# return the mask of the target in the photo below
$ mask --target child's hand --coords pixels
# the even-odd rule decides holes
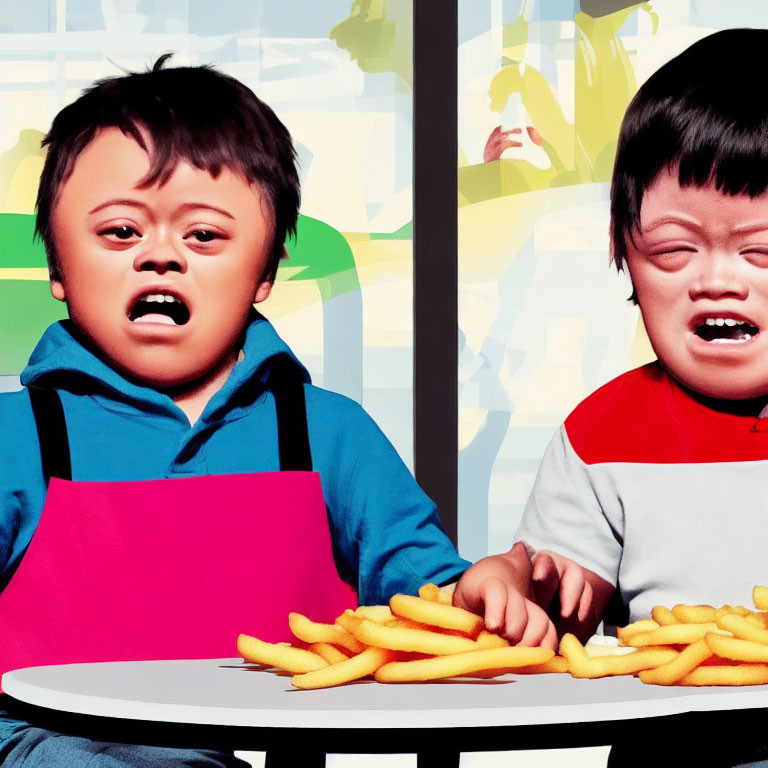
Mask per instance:
[[[532,573],[533,587],[538,603],[547,610],[559,588],[560,608],[560,616],[564,618],[571,617],[578,608],[577,619],[583,623],[589,615],[593,600],[592,587],[585,577],[585,570],[573,561],[553,552],[542,550],[534,555],[532,563]]]
[[[567,631],[577,635],[583,641],[592,635],[596,630],[606,604],[614,591],[613,586],[593,572],[582,567],[568,558],[550,551],[542,550],[534,555],[532,563],[532,587],[538,604],[553,617],[556,610],[563,621],[557,621],[557,628],[560,634]],[[559,595],[559,606],[551,607],[556,595]]]
[[[468,569],[460,579],[454,592],[453,603],[484,617],[486,628],[502,635],[515,644],[523,646],[541,646],[557,650],[558,642],[555,628],[544,610],[535,603],[532,588],[532,566],[524,545],[520,541],[507,553],[482,559]]]

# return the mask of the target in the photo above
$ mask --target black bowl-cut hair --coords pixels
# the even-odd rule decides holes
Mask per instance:
[[[135,141],[150,154],[150,170],[140,182],[142,188],[167,181],[179,161],[184,161],[217,177],[224,168],[240,174],[250,183],[258,184],[270,208],[274,228],[270,256],[262,279],[274,281],[286,237],[295,236],[300,198],[300,187],[296,164],[296,154],[290,134],[271,109],[242,83],[207,66],[163,68],[171,54],[165,54],[147,71],[99,80],[75,101],[59,112],[43,142],[47,152],[38,190],[36,232],[45,246],[51,278],[60,279],[51,218],[60,190],[71,174],[78,157],[101,129],[116,127]]]
[[[758,196],[768,190],[768,90],[762,85],[761,74],[768,69],[768,29],[729,29],[712,34],[694,44],[656,71],[640,88],[627,109],[620,131],[611,189],[611,223],[612,257],[620,271],[627,255],[627,237],[632,243],[639,228],[643,195],[663,170],[676,171],[680,185],[701,187],[712,184],[724,194]]]

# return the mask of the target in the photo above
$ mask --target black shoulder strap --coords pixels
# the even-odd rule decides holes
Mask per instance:
[[[281,471],[312,471],[313,466],[309,441],[303,380],[286,366],[281,366],[281,372],[271,377],[270,387],[275,398],[277,421],[280,467]],[[41,451],[42,465],[46,486],[52,476],[71,480],[71,466],[67,428],[61,401],[55,390],[29,387],[29,393],[37,428]]]
[[[293,365],[285,364],[274,371],[270,377],[270,388],[275,398],[277,421],[280,467],[281,471],[312,471],[313,467],[309,441],[304,388],[304,383]]]
[[[46,487],[51,477],[56,477],[71,480],[71,467],[69,445],[66,423],[60,398],[56,390],[29,386],[28,390],[36,423],[41,452],[42,466]]]

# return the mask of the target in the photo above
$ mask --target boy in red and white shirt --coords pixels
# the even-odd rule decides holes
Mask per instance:
[[[628,268],[648,335],[659,361],[620,376],[591,395],[574,410],[549,444],[511,552],[478,563],[461,578],[455,601],[473,610],[484,609],[487,625],[503,627],[523,644],[557,646],[557,635],[567,630],[588,639],[603,618],[615,624],[617,617],[604,612],[609,603],[623,608],[622,621],[648,616],[653,605],[678,603],[749,604],[752,586],[768,580],[768,168],[768,92],[747,81],[745,74],[764,70],[768,30],[726,30],[703,39],[661,68],[643,85],[627,110],[621,129],[611,191],[612,254],[619,269]],[[479,599],[463,597],[480,582]],[[502,572],[513,586],[502,584]]]

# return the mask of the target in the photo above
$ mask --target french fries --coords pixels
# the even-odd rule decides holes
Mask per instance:
[[[389,605],[363,606],[345,611],[333,624],[320,624],[298,613],[289,613],[289,625],[297,643],[267,643],[247,635],[238,637],[237,647],[246,662],[289,672],[294,686],[303,689],[327,688],[370,677],[381,683],[424,682],[448,678],[488,678],[509,673],[518,674],[568,673],[577,678],[635,675],[645,684],[696,686],[748,685],[768,684],[768,587],[755,587],[753,595],[756,611],[742,606],[675,605],[671,609],[656,605],[650,618],[640,620],[617,630],[619,646],[583,645],[573,634],[564,635],[557,655],[548,649],[511,646],[508,640],[486,629],[481,618],[451,604],[452,589],[429,584],[420,587],[418,596],[394,595]]]
[[[289,627],[296,638],[307,643],[322,643],[340,646],[354,653],[361,653],[365,647],[352,635],[344,629],[335,625],[317,623],[298,613],[289,613]]]
[[[680,623],[674,615],[671,610],[663,606],[655,606],[652,610],[651,617],[655,622],[661,626],[663,626]]]
[[[515,674],[530,674],[553,673],[565,673],[569,672],[569,665],[567,659],[560,655],[556,655],[548,661],[541,664],[516,668],[514,671]]]
[[[567,659],[572,677],[591,678],[615,675],[636,674],[643,683],[661,685],[705,686],[718,685],[752,685],[768,683],[768,602],[768,586],[754,588],[753,597],[757,611],[741,606],[675,605],[670,609],[663,606],[653,607],[651,619],[643,619],[618,630],[617,635],[622,651],[634,649],[622,656],[590,655],[573,635],[566,635],[561,639],[560,654]]]
[[[626,646],[630,637],[636,633],[649,631],[660,628],[660,624],[652,619],[641,619],[630,624],[622,628],[617,628],[617,635],[620,646]]]
[[[768,610],[768,586],[758,586],[753,587],[753,602],[756,608],[761,611],[765,611]]]
[[[678,654],[677,650],[666,648],[650,648],[631,653],[611,655],[589,656],[577,638],[571,634],[565,634],[561,640],[560,647],[560,653],[568,662],[571,675],[576,678],[585,678],[592,679],[601,677],[634,674],[643,670],[653,669],[664,664],[671,662]]]
[[[315,689],[336,686],[362,678],[374,673],[394,657],[393,651],[376,647],[369,647],[360,653],[341,662],[310,672],[292,676],[291,681],[295,687],[305,689]]]
[[[648,670],[639,671],[639,676],[642,682],[651,684],[666,685],[671,685],[690,673],[713,655],[713,652],[703,639],[689,645],[667,664]]]
[[[395,661],[385,664],[376,670],[374,677],[379,682],[420,682],[464,675],[489,669],[499,670],[499,674],[522,667],[545,663],[554,657],[554,653],[551,649],[522,647],[504,647],[493,649],[486,649],[413,661]]]
[[[325,659],[311,651],[279,644],[268,643],[242,633],[238,638],[237,649],[246,662],[262,664],[267,666],[286,670],[294,674],[306,673],[320,669],[329,664]]]
[[[485,629],[482,618],[450,604],[452,588],[440,588],[435,585],[424,585],[419,591],[420,596],[394,595],[387,606],[361,606],[338,617],[334,625],[317,623],[298,613],[289,613],[289,626],[299,645],[272,644],[242,634],[238,640],[238,650],[246,662],[261,664],[290,672],[292,685],[302,689],[316,689],[340,685],[371,676],[379,682],[389,683],[423,681],[466,676],[493,677],[517,670],[524,674],[567,671],[567,662],[548,648],[511,647],[508,640]]]
[[[335,664],[346,660],[350,657],[333,644],[321,642],[317,642],[309,645],[307,649],[321,657],[329,664]]]
[[[746,664],[737,666],[700,666],[679,680],[676,684],[692,686],[720,686],[727,685],[734,686],[768,684],[768,664]]]
[[[719,614],[716,622],[718,627],[723,630],[730,632],[733,636],[758,643],[768,644],[768,630],[756,625],[748,620],[748,618],[735,614],[731,614],[724,612]]]
[[[709,632],[718,632],[717,625],[713,622],[701,624],[684,624],[664,625],[655,630],[648,632],[643,632],[632,635],[628,644],[635,647],[644,647],[664,645],[688,645],[702,639]]]
[[[483,619],[479,616],[459,607],[440,604],[439,602],[403,594],[398,594],[391,597],[390,604],[392,612],[399,616],[427,625],[448,629],[455,629],[475,638],[484,627]]]
[[[768,663],[768,644],[761,643],[737,638],[720,636],[710,633],[705,636],[705,641],[710,650],[722,658],[753,663]]]
[[[699,624],[715,622],[716,608],[706,605],[697,605],[693,606],[689,605],[677,604],[670,610],[679,623],[688,624],[692,623]]]
[[[396,617],[391,611],[389,606],[360,606],[352,613],[355,617],[362,618],[367,618],[380,623],[394,621]]]
[[[422,599],[433,602],[439,602],[439,597],[440,589],[437,585],[429,583],[419,588],[418,595]]]

